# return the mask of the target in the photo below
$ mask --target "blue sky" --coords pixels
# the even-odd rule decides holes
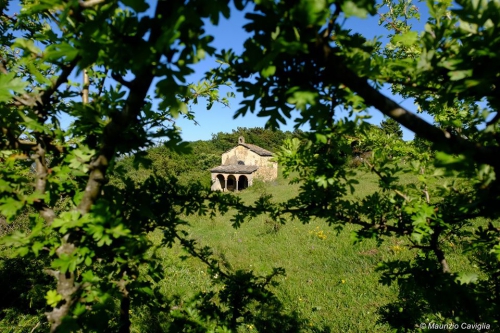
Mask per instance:
[[[238,127],[264,127],[267,119],[258,117],[254,114],[248,114],[244,117],[233,119],[233,114],[239,107],[242,97],[235,89],[223,87],[220,92],[221,96],[231,91],[237,94],[235,98],[230,99],[230,107],[215,103],[211,110],[206,110],[206,104],[202,101],[196,105],[191,106],[196,116],[197,125],[191,121],[181,118],[176,120],[176,125],[182,128],[182,136],[185,141],[206,140],[210,139],[214,133],[223,132],[230,132]],[[249,36],[242,28],[245,23],[244,12],[240,12],[232,8],[230,19],[221,18],[218,26],[207,25],[206,32],[215,37],[213,44],[218,50],[225,49],[233,49],[237,54],[242,51],[244,42]],[[386,34],[386,30],[378,24],[378,15],[364,19],[351,18],[347,20],[345,26],[362,34],[369,39]],[[209,57],[194,66],[195,73],[188,77],[188,83],[195,83],[201,80],[206,72],[218,65],[213,57]],[[414,112],[416,108],[412,100],[404,100],[400,97],[394,96],[387,90],[381,91],[409,110]],[[368,121],[378,125],[383,119],[382,114],[375,109],[370,112],[372,119]],[[426,16],[427,10],[425,3],[416,2],[422,17]],[[280,127],[283,131],[293,130],[294,123],[292,119]],[[413,133],[403,128],[404,140],[413,140]],[[20,11],[17,4],[14,0],[8,13],[11,14]],[[422,31],[425,21],[423,18],[418,24],[417,29]],[[64,126],[69,124],[72,119],[64,118],[60,120]],[[151,7],[146,14],[151,14],[154,9],[156,1],[151,1]],[[432,118],[426,115],[422,115],[427,121],[432,122]],[[73,77],[72,80],[80,81],[80,78]],[[153,96],[154,86],[152,86],[150,92]],[[386,44],[387,39],[381,39]],[[309,128],[301,128],[305,131]]]
[[[223,132],[228,132],[239,127],[264,127],[267,119],[258,117],[254,114],[247,114],[244,118],[233,119],[233,114],[239,107],[242,97],[233,90],[237,97],[230,101],[230,108],[220,105],[214,105],[211,110],[207,111],[203,102],[191,108],[196,112],[196,119],[199,125],[195,125],[187,120],[179,119],[176,123],[182,128],[184,140],[189,141],[210,139],[212,133]],[[207,26],[207,33],[215,37],[214,46],[218,49],[233,49],[238,54],[243,48],[243,43],[250,35],[243,30],[242,26],[247,22],[244,17],[244,13],[232,10],[230,20],[222,19],[217,26]],[[362,34],[369,39],[387,34],[386,29],[378,25],[379,15],[365,19],[352,18],[346,21],[346,27]],[[209,58],[198,64],[195,74],[190,77],[191,82],[196,82],[203,77],[204,72],[217,65],[213,58]],[[410,111],[415,111],[416,107],[412,100],[405,100],[398,96],[394,96],[387,90],[383,90],[384,94],[392,98]],[[383,119],[383,115],[375,109],[370,112],[373,118],[368,121],[378,125]],[[427,9],[425,3],[417,2],[422,17],[426,17]],[[403,128],[404,140],[411,140],[415,136],[412,132]],[[288,120],[286,125],[282,125],[280,129],[285,130],[293,130],[294,120]],[[421,20],[416,28],[423,31],[425,20]],[[432,118],[426,115],[422,115],[427,121],[432,122]],[[223,90],[223,95],[228,90]]]

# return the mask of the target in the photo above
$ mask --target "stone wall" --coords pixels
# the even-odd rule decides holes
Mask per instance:
[[[231,165],[238,164],[238,161],[243,161],[245,165],[255,165],[260,166],[263,162],[261,161],[262,157],[245,147],[240,145],[222,154],[222,165]]]
[[[255,173],[255,177],[256,179],[260,179],[264,181],[271,181],[277,179],[278,173],[278,167],[277,162],[269,162],[269,161],[264,164],[266,165],[259,166],[259,168]],[[268,157],[268,159],[272,158],[273,157]],[[265,158],[267,157],[262,157]]]
[[[255,174],[255,178],[261,179],[265,181],[269,181],[277,179],[278,174],[278,166],[277,162],[271,162],[272,156],[261,156],[247,148],[240,145],[222,154],[222,165],[231,165],[238,164],[239,161],[241,161],[246,165],[255,165],[260,167]]]

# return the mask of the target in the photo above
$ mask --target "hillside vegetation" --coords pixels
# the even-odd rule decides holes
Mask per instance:
[[[183,217],[188,223],[183,229],[200,247],[209,246],[218,262],[235,271],[251,271],[257,275],[267,275],[275,268],[283,268],[285,273],[274,280],[278,283],[271,288],[277,299],[273,309],[252,309],[254,316],[263,316],[259,324],[248,324],[239,326],[238,332],[392,332],[392,327],[383,321],[399,320],[405,322],[418,319],[422,299],[415,299],[413,307],[405,310],[405,318],[391,318],[393,307],[408,306],[408,302],[399,303],[400,298],[420,297],[417,290],[404,290],[393,284],[383,283],[382,273],[376,271],[381,262],[405,260],[418,260],[420,254],[407,240],[391,237],[381,244],[375,239],[357,242],[356,232],[361,228],[351,225],[339,230],[328,225],[324,219],[314,219],[307,223],[289,219],[283,224],[267,216],[259,216],[244,223],[238,228],[233,228],[233,217],[236,211],[232,208],[226,215]],[[219,305],[219,296],[225,287],[224,283],[217,284],[218,275],[197,258],[186,258],[186,251],[177,243],[171,248],[161,247],[156,254],[162,258],[165,269],[165,278],[157,283],[163,295],[170,295],[170,306],[191,316],[198,311],[202,312],[193,301],[203,299],[207,296]],[[262,196],[272,195],[273,200],[284,202],[297,195],[301,184],[290,184],[293,174],[286,180],[281,173],[276,181],[265,183],[257,181],[254,186],[240,192],[226,195],[239,197],[249,205]],[[145,309],[133,312],[133,332],[139,332],[171,329],[172,314],[151,315]],[[447,244],[450,265],[454,271],[477,274],[477,267],[464,252],[461,246],[455,246],[453,239],[449,239]],[[377,191],[379,178],[363,166],[355,170],[359,184],[355,185],[357,198],[363,198]],[[417,176],[406,175],[399,178],[402,183],[417,183]],[[160,232],[153,232],[150,236],[155,243],[160,244],[163,238]],[[444,183],[447,178],[435,179],[434,187]],[[205,171],[205,179],[210,177]]]
[[[237,327],[239,332],[266,331],[295,332],[392,332],[391,326],[387,322],[407,325],[414,320],[416,325],[422,310],[418,306],[430,306],[427,299],[415,299],[412,305],[407,298],[420,298],[417,290],[401,288],[395,283],[390,283],[377,268],[381,263],[404,260],[418,261],[420,256],[417,248],[405,238],[388,237],[383,243],[373,239],[362,240],[356,235],[360,228],[351,224],[337,229],[319,217],[307,223],[289,217],[284,221],[278,221],[267,215],[260,215],[235,228],[234,222],[235,208],[214,216],[179,216],[188,223],[182,229],[200,248],[209,247],[213,258],[230,271],[251,272],[257,276],[264,276],[276,269],[284,269],[283,274],[276,277],[270,290],[276,297],[270,308],[248,305],[252,316],[263,316],[257,324],[243,324]],[[203,315],[203,303],[199,300],[208,300],[227,310],[232,307],[231,300],[222,300],[221,294],[227,286],[213,270],[198,258],[187,258],[185,248],[176,242],[171,248],[162,246],[163,234],[158,231],[150,234],[150,239],[160,247],[156,253],[163,261],[165,278],[157,282],[157,287],[168,300],[170,307],[186,316],[211,321]],[[146,155],[153,160],[151,171],[163,177],[174,175],[184,184],[199,182],[204,186],[210,186],[210,168],[220,163],[220,154],[235,145],[238,136],[242,135],[266,149],[277,151],[282,149],[277,142],[285,137],[292,138],[294,133],[275,132],[259,129],[239,129],[230,133],[219,133],[210,141],[189,142],[190,154],[175,154],[160,146],[149,149]],[[238,197],[249,206],[263,197],[270,196],[277,202],[285,202],[298,195],[301,184],[292,181],[298,174],[292,173],[285,179],[280,169],[278,180],[266,183],[257,180],[254,186],[240,192],[230,192],[225,195]],[[354,163],[357,150],[353,150],[353,154],[345,156],[345,167],[355,173],[359,183],[354,185],[355,195],[347,195],[346,199],[361,199],[377,193],[380,179],[365,163]],[[177,325],[187,325],[185,321],[176,322],[176,315],[171,312],[151,315],[145,307],[133,312],[133,332],[176,329]],[[449,239],[445,246],[450,251],[448,261],[453,270],[473,274],[478,274],[477,267],[461,246]],[[138,180],[145,180],[149,175],[144,168],[133,169],[134,157],[122,159],[121,164],[127,166],[130,176]],[[399,183],[418,185],[418,177],[401,171]],[[431,188],[437,188],[454,179],[447,177],[431,177]],[[402,317],[394,317],[394,309],[409,306]],[[411,168],[410,164],[399,159],[394,162],[404,168]],[[364,150],[373,150],[372,142],[364,140]],[[266,141],[267,136],[275,139]],[[482,219],[475,223],[484,224]]]
[[[0,5],[0,284],[0,331],[15,333],[246,332],[426,331],[434,329],[500,331],[500,80],[500,0],[417,1],[413,0],[214,0],[153,1],[145,0],[1,0]],[[282,175],[275,183],[255,183],[251,189],[236,193],[210,191],[209,169],[219,164],[220,153],[234,146],[242,133],[247,141],[274,152]],[[265,119],[265,129],[293,123],[294,133],[241,128],[229,133],[216,133],[209,142],[184,143],[178,119],[204,123],[201,102],[209,109],[235,106],[231,120],[252,114]],[[234,31],[212,29],[223,20],[244,30],[242,37],[224,39]],[[206,57],[217,62],[198,82],[191,82]],[[401,125],[416,135],[412,142],[403,142]],[[369,123],[374,115],[384,117],[380,127]],[[231,119],[216,118],[226,129]]]
[[[391,323],[400,321],[405,325],[419,317],[422,300],[415,301],[414,306],[406,309],[402,318],[394,317],[393,308],[411,305],[400,298],[417,297],[416,291],[399,288],[397,283],[389,283],[377,269],[382,262],[419,260],[419,251],[407,240],[390,236],[383,244],[375,239],[360,240],[356,233],[361,229],[352,224],[341,228],[330,226],[325,219],[316,218],[304,223],[289,216],[279,222],[268,215],[259,215],[240,225],[235,223],[236,208],[213,215],[178,215],[186,224],[180,228],[199,248],[206,248],[212,261],[207,267],[206,258],[187,257],[186,247],[178,242],[165,246],[162,231],[149,232],[148,238],[156,247],[154,254],[164,268],[163,277],[155,282],[155,290],[165,301],[163,310],[140,306],[131,308],[132,332],[176,331],[182,327],[198,328],[216,326],[225,321],[224,314],[234,306],[235,299],[225,298],[224,290],[231,287],[211,265],[222,265],[225,270],[242,274],[241,286],[231,286],[237,289],[244,286],[248,278],[277,273],[268,287],[269,293],[259,306],[251,296],[242,308],[252,317],[236,325],[238,332],[266,331],[299,332],[391,332]],[[174,177],[184,186],[197,183],[206,188],[210,187],[210,168],[220,164],[220,155],[234,145],[240,135],[268,150],[281,151],[280,142],[304,134],[268,130],[239,128],[231,133],[218,133],[209,141],[189,142],[184,153],[175,153],[160,144],[134,156],[124,156],[118,161],[116,170],[140,184],[152,176],[168,180]],[[1,260],[0,283],[8,283],[12,276],[17,276],[17,282],[8,294],[11,304],[4,305],[0,326],[4,332],[25,332],[37,319],[37,306],[43,308],[45,289],[50,286],[49,279],[45,288],[34,288],[24,282],[48,280],[41,270],[46,264],[43,260],[24,262],[17,260]],[[299,176],[294,172],[284,179],[281,167],[278,179],[267,183],[256,180],[254,186],[240,192],[229,192],[224,195],[237,198],[250,205],[263,197],[271,197],[274,202],[285,202],[297,196],[302,184],[292,180]],[[344,198],[358,200],[377,193],[380,178],[354,156],[358,151],[357,145],[351,154],[344,157],[345,168],[356,174],[355,196],[349,194]],[[449,239],[446,246],[450,251],[448,261],[453,270],[477,274],[477,268],[459,246]],[[399,182],[418,184],[418,176],[402,173]],[[452,179],[433,177],[432,187],[437,187]],[[121,187],[123,177],[111,176],[110,185]],[[219,309],[221,318],[213,317],[213,310],[206,312],[207,303]],[[15,224],[20,230],[27,228],[28,222],[21,217]],[[233,296],[245,298],[248,291],[235,291]],[[370,141],[364,140],[364,150],[371,150]],[[405,167],[406,162],[395,158],[395,163]],[[20,307],[13,312],[12,304],[16,304]],[[26,263],[31,270],[24,271]],[[18,321],[17,329],[11,325]],[[196,324],[192,320],[204,321]]]
[[[238,128],[229,133],[220,132],[212,135],[212,139],[205,141],[200,140],[186,143],[184,152],[175,152],[160,143],[139,154],[132,156],[123,156],[117,164],[132,178],[137,181],[143,181],[153,174],[163,177],[175,176],[181,184],[187,184],[195,182],[199,182],[206,187],[211,187],[209,170],[221,164],[221,154],[237,145],[239,136],[245,137],[246,142],[251,143],[271,151],[277,151],[286,138],[298,137],[302,133],[301,131],[289,132],[285,132],[278,130],[274,131],[262,128]]]

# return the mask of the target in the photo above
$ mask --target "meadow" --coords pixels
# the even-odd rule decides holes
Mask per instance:
[[[263,317],[246,321],[240,316],[237,332],[395,332],[385,316],[388,307],[411,306],[411,302],[399,302],[407,296],[396,283],[389,285],[380,283],[382,274],[376,269],[381,262],[412,260],[418,258],[419,253],[406,238],[387,237],[380,245],[375,239],[365,239],[357,244],[355,234],[359,226],[347,225],[339,231],[318,217],[305,224],[289,218],[283,225],[264,215],[260,215],[234,229],[231,219],[236,212],[234,208],[225,214],[187,216],[180,214],[179,218],[188,223],[180,228],[200,247],[210,247],[214,256],[227,272],[250,272],[257,276],[267,276],[277,268],[282,268],[286,274],[276,276],[267,288],[275,295],[270,305],[253,304],[250,308],[252,315]],[[198,317],[202,298],[218,303],[226,285],[204,262],[188,254],[178,242],[170,248],[162,244],[163,231],[157,230],[148,235],[164,268],[162,277],[156,284],[158,294],[165,298],[164,309],[152,309],[145,305],[131,305],[131,331],[136,333],[177,332],[181,331],[200,332],[210,331],[210,321],[219,325],[227,325],[221,318]],[[0,258],[0,284],[16,281],[5,295],[0,314],[0,332],[19,333],[44,331],[47,290],[54,287],[53,280],[43,271],[49,263],[41,259],[7,259],[10,249],[4,249],[5,256]],[[167,171],[178,174],[180,183],[186,185],[195,181],[209,187],[210,176],[206,165],[218,164],[221,150],[205,142],[196,142],[193,154],[179,155],[170,153],[160,146],[148,152],[152,160],[152,169],[161,177],[168,176]],[[272,195],[274,201],[282,202],[297,196],[300,184],[292,184],[280,173],[277,180],[267,183],[256,181],[252,187],[240,192],[229,192],[224,195],[240,197],[244,203],[251,205],[262,195]],[[443,236],[443,244],[452,273],[478,273],[479,269],[470,261],[470,254],[465,254],[460,244],[465,244]],[[359,182],[348,198],[359,200],[368,195],[380,190],[378,176],[362,164],[353,169]],[[149,169],[133,167],[133,159],[124,158],[120,162],[129,176],[139,183],[152,173]],[[28,211],[8,227],[12,229],[26,230],[29,226]],[[418,183],[418,175],[401,172],[398,180],[402,183]],[[435,187],[450,181],[449,177],[429,177],[429,186]],[[185,318],[199,323],[200,328],[179,328],[188,323]],[[110,328],[115,328],[116,318],[110,317]],[[235,140],[231,136],[227,141],[228,147]],[[174,326],[176,318],[181,318],[179,326]],[[109,305],[110,309],[118,307],[116,302]],[[481,224],[486,221],[479,219],[473,223]],[[412,313],[407,308],[401,313]]]
[[[356,226],[348,225],[339,233],[320,219],[311,220],[307,225],[296,221],[289,221],[285,224],[279,224],[262,215],[245,223],[238,229],[233,228],[230,219],[233,212],[217,217],[200,216],[185,218],[190,224],[184,228],[199,245],[211,247],[216,257],[233,270],[249,270],[259,275],[269,274],[275,266],[285,269],[286,275],[276,279],[278,285],[270,288],[281,304],[283,313],[293,314],[297,324],[287,327],[283,323],[283,331],[300,332],[388,332],[393,331],[388,324],[381,322],[380,309],[398,299],[398,287],[383,285],[379,282],[380,275],[376,270],[378,264],[383,261],[414,258],[417,254],[404,239],[388,238],[379,247],[374,239],[354,244],[353,233],[357,230]],[[210,288],[210,280],[218,278],[207,273],[207,266],[196,258],[180,259],[185,253],[179,245],[172,248],[162,248],[158,254],[162,257],[165,268],[165,277],[159,284],[160,290],[166,295],[179,295],[180,299],[186,299],[198,293],[206,293]],[[251,203],[263,194],[272,194],[275,200],[283,201],[294,196],[299,191],[299,185],[291,185],[281,175],[276,181],[269,183],[259,183],[241,192],[227,194],[239,196],[246,202]],[[454,271],[475,271],[473,267],[460,248],[450,241],[448,245],[450,267]],[[356,197],[362,197],[377,190],[378,178],[372,173],[358,169],[358,184],[355,193]],[[148,329],[144,326],[150,319],[139,311],[135,315],[135,332],[142,332]],[[239,331],[255,332],[253,325],[240,325]],[[162,235],[158,232],[151,234],[152,241],[159,243]],[[405,175],[400,181],[409,182],[416,180]],[[163,326],[159,318],[158,326]]]

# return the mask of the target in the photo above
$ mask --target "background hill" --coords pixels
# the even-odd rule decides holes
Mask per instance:
[[[185,154],[179,154],[163,146],[161,143],[136,156],[128,156],[124,157],[118,162],[129,175],[135,180],[146,180],[152,172],[163,177],[174,176],[178,178],[181,184],[185,184],[198,181],[206,187],[210,187],[210,175],[209,170],[221,164],[221,157],[222,153],[237,145],[238,137],[243,136],[246,142],[259,146],[274,153],[281,145],[286,138],[299,137],[303,131],[298,131],[292,132],[288,131],[284,132],[279,130],[274,131],[258,127],[254,128],[249,128],[239,127],[230,133],[220,132],[212,135],[212,139],[207,141],[202,140],[190,142],[187,145],[189,152]],[[143,161],[142,157],[147,157],[151,159],[153,169],[148,169],[141,167]]]

